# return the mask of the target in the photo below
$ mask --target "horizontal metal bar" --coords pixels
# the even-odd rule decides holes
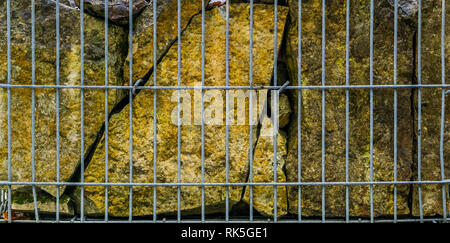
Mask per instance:
[[[269,218],[267,219],[253,220],[253,221],[237,219],[230,219],[228,222],[224,220],[209,220],[205,219],[204,221],[198,220],[165,220],[163,219],[154,221],[152,220],[135,220],[131,221],[125,220],[111,220],[107,221],[97,220],[90,220],[86,219],[82,222],[78,220],[61,220],[57,223],[124,223],[261,223],[274,223]],[[352,219],[348,220],[348,223],[371,223],[370,219],[360,218],[356,219]],[[297,220],[279,218],[277,223],[299,223],[299,221]],[[424,218],[422,222],[446,222],[441,218]],[[397,222],[420,222],[420,219],[412,218],[407,218],[403,219],[397,219]],[[346,222],[344,218],[342,219],[327,219],[324,223],[342,223]],[[308,219],[300,221],[302,223],[323,223],[321,219]],[[392,219],[374,219],[374,223],[391,223],[395,221]],[[14,220],[14,222],[21,223],[35,223],[35,220]],[[54,220],[40,220],[39,223],[54,223]],[[8,222],[4,220],[0,220],[0,223]]]
[[[406,185],[415,184],[450,184],[450,180],[443,180],[439,181],[375,181],[371,182],[367,181],[355,182],[263,182],[241,183],[237,182],[225,183],[117,183],[107,182],[109,183],[95,182],[84,183],[76,182],[16,182],[0,181],[0,185],[17,185],[28,186],[32,185],[49,186],[118,186],[155,186],[159,187],[164,186],[172,187],[181,186],[332,186],[359,185],[391,185],[408,184]]]
[[[7,84],[0,84],[0,88],[38,88],[77,89],[126,89],[130,90],[139,89],[162,90],[204,90],[213,89],[230,90],[234,89],[257,90],[262,89],[279,90],[284,86],[136,86],[107,86],[101,85],[97,86],[77,85],[29,85]],[[384,88],[390,89],[395,88],[399,89],[406,88],[441,88],[445,89],[450,88],[450,84],[413,84],[411,85],[332,85],[304,86],[288,86],[282,89],[298,90],[303,89],[386,89]]]

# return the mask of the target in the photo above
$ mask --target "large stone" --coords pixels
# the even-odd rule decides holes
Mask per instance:
[[[325,93],[325,152],[325,171],[322,171],[322,90],[302,90],[301,103],[301,182],[307,182],[346,182],[346,154],[345,150],[346,114],[345,104],[346,94],[344,89],[327,89]],[[348,177],[351,182],[370,181],[370,89],[349,89],[349,144]],[[390,89],[373,89],[373,181],[394,181],[394,91]],[[326,1],[325,38],[325,85],[346,85],[346,0]],[[368,85],[370,78],[370,1],[361,1],[351,0],[350,5],[349,81],[350,85]],[[320,0],[302,1],[302,40],[301,79],[302,85],[322,85],[321,47],[322,43],[322,5]],[[373,85],[393,84],[394,74],[394,18],[393,7],[386,1],[375,1],[374,22]],[[412,174],[412,142],[411,89],[397,89],[397,181],[410,181]],[[301,204],[303,216],[320,216],[322,212],[322,200],[325,200],[325,215],[329,217],[344,216],[346,211],[345,186],[324,186],[325,198],[322,198],[322,186],[301,186]],[[414,51],[413,47],[414,29],[407,20],[399,18],[398,27],[398,49],[397,84],[413,84]],[[292,23],[287,34],[287,57],[291,80],[298,85],[298,0],[290,0],[289,4]],[[294,102],[294,120],[290,123],[288,156],[286,167],[288,182],[299,182],[298,173],[298,103]],[[370,185],[350,185],[349,190],[349,216],[370,217]],[[390,215],[394,214],[394,185],[373,185],[373,216]],[[397,214],[407,216],[410,212],[408,205],[410,185],[397,185]],[[289,186],[288,191],[290,213],[298,214],[298,186]],[[298,91],[292,91],[294,100],[298,101]]]
[[[421,91],[421,123],[420,132],[418,130],[418,90],[414,90],[414,123],[415,127],[414,132],[415,145],[413,179],[418,181],[418,155],[417,146],[418,134],[420,133],[421,151],[421,179],[429,181],[440,181],[441,179],[449,179],[450,175],[450,99],[449,95],[445,96],[444,118],[443,157],[440,156],[441,128],[442,115],[441,111],[442,107],[442,90],[439,88],[423,88]],[[422,14],[421,67],[421,84],[442,84],[441,64],[441,13],[442,1],[436,0],[422,2]],[[442,185],[438,184],[421,184],[422,212],[424,216],[443,215],[443,199],[447,202],[447,210],[450,210],[450,203],[447,184],[446,197],[443,198]],[[450,39],[447,37],[450,32],[450,25],[448,22],[450,18],[450,2],[446,1],[446,12],[445,32],[447,35],[444,42],[445,54],[445,77],[450,77]],[[412,205],[412,212],[414,216],[420,216],[420,211],[419,196],[418,185],[414,185]],[[441,175],[441,162],[444,169],[444,178]]]
[[[108,19],[118,24],[126,25],[129,20],[129,0],[108,0]],[[105,0],[83,0],[84,4],[84,8],[86,12],[94,16],[105,18]],[[132,0],[132,12],[133,16],[134,16],[142,12],[146,8],[148,4],[146,0]],[[80,7],[80,0],[73,0],[76,6]]]
[[[157,142],[156,181],[160,183],[176,183],[178,174],[177,157],[177,127],[176,123],[177,91],[171,90],[157,90]],[[153,152],[154,141],[153,126],[154,118],[153,103],[154,95],[153,90],[142,90],[133,101],[133,137],[133,172],[132,182],[152,183],[154,170]],[[180,173],[182,183],[201,183],[202,158],[200,110],[201,91],[186,90],[181,92],[182,104],[181,147],[180,156],[181,164]],[[206,90],[205,95],[205,115],[215,107],[214,120],[204,125],[204,183],[226,183],[226,147],[225,116],[221,116],[225,108],[221,105],[213,106],[225,101],[225,90]],[[249,85],[249,4],[234,4],[230,6],[229,44],[230,60],[229,67],[229,84],[233,86]],[[270,85],[274,55],[274,8],[270,5],[254,5],[254,69],[253,78],[255,86]],[[226,23],[217,9],[205,12],[205,66],[204,81],[207,86],[225,86],[226,52],[225,43]],[[129,182],[129,105],[120,112],[110,118],[108,138],[109,164],[108,171],[109,182]],[[197,86],[201,81],[201,46],[202,34],[201,15],[196,15],[181,37],[181,86]],[[249,149],[250,135],[256,142],[256,127],[249,135],[249,125],[229,125],[229,182],[246,182],[248,173]],[[157,69],[157,84],[163,86],[177,86],[177,45],[174,45],[163,58]],[[116,216],[127,216],[129,208],[129,187],[112,185],[109,189],[109,214]],[[133,191],[133,215],[153,215],[153,186],[134,186]],[[105,182],[105,143],[103,138],[87,168],[85,176],[87,182]],[[200,186],[182,186],[180,197],[182,214],[199,213],[202,203],[202,190]],[[177,186],[157,186],[156,213],[177,213]],[[226,199],[226,186],[205,186],[204,190],[206,213],[223,212]],[[105,206],[105,188],[100,186],[85,187],[86,202],[89,202],[88,214],[103,214]],[[281,7],[278,10],[278,49],[280,45],[287,13],[287,8]],[[230,206],[241,200],[243,187],[229,187],[229,198]],[[146,85],[153,86],[153,76]],[[191,97],[194,98],[194,109],[191,109]],[[74,197],[80,197],[78,191]],[[265,103],[265,95],[261,101]]]
[[[151,1],[148,6],[139,16],[135,22],[135,27],[133,31],[133,52],[132,59],[133,81],[143,78],[152,68],[154,64],[153,53],[153,28],[153,1]],[[157,0],[157,52],[156,57],[158,61],[167,51],[177,39],[178,33],[178,22],[177,20],[178,0]],[[193,16],[200,13],[202,8],[202,1],[198,0],[194,1],[190,0],[181,0],[181,12],[180,27],[183,32]],[[124,66],[124,79],[129,80],[130,57],[129,55]],[[208,0],[203,0],[206,6]]]
[[[254,150],[253,169],[253,182],[264,182],[269,183],[274,182],[274,128],[271,119],[265,118],[262,122],[261,132]],[[274,191],[275,191],[273,186],[253,186],[252,192],[253,200],[253,207],[260,213],[265,216],[274,217]],[[277,182],[286,182],[286,176],[283,170],[285,163],[287,152],[287,141],[285,133],[280,130],[277,134]],[[288,209],[287,204],[287,195],[286,186],[277,186],[277,217],[287,214]],[[246,186],[245,192],[243,200],[248,203],[250,203],[250,186]]]
[[[63,182],[69,180],[83,156],[81,152],[81,98],[80,89],[59,88],[59,134],[57,133],[56,113],[57,109],[56,90],[52,88],[35,88],[35,155],[36,181],[45,182],[57,182],[57,148],[56,139],[59,135],[59,152],[60,174],[59,181]],[[32,182],[32,88],[11,88],[9,96],[8,88],[0,88],[0,180],[8,180],[8,96],[11,100],[11,154],[12,182]],[[11,1],[11,83],[15,85],[32,85],[31,1]],[[56,5],[53,1],[39,0],[36,3],[36,68],[35,85],[56,85]],[[64,85],[81,85],[80,30],[79,11],[67,5],[60,4],[60,61],[59,84]],[[103,22],[85,15],[84,24],[84,85],[105,85],[104,39],[105,39]],[[105,109],[105,91],[101,89],[84,90],[84,151],[86,152],[95,139],[104,119]],[[112,26],[108,28],[109,34],[108,85],[123,85],[122,68],[126,53],[126,34],[121,28]],[[7,59],[7,49],[6,0],[0,4],[0,17],[2,24],[0,28],[0,84],[8,84]],[[121,90],[108,90],[108,109],[110,110],[122,96]],[[57,186],[42,186],[41,188],[55,196]],[[65,188],[61,186],[60,195]],[[13,186],[13,190],[20,186]]]

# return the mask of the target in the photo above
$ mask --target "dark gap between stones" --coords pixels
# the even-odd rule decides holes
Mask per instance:
[[[84,157],[84,168],[86,169],[90,162],[97,147],[103,136],[105,129],[105,121],[98,132],[93,144],[88,147],[86,154]],[[129,91],[111,110],[108,115],[108,122],[113,115],[122,111],[129,103]],[[75,171],[69,179],[68,182],[81,182],[81,161]],[[154,68],[153,67],[140,79],[144,80],[137,86],[145,86],[149,79],[153,73]],[[66,186],[65,191],[60,196],[67,195],[71,196],[71,195],[75,190],[78,186]],[[169,50],[177,41],[178,37],[174,39],[174,40],[162,54],[160,58],[157,61],[157,66]],[[181,35],[190,24],[193,18],[202,13],[200,12],[192,16],[185,28],[181,31]],[[136,89],[136,91],[132,98],[136,97],[140,93],[141,89]],[[127,80],[123,83],[126,84]],[[128,51],[128,45],[127,48]]]

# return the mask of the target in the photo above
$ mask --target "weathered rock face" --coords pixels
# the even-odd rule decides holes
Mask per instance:
[[[55,89],[37,88],[35,92],[35,155],[36,181],[53,182],[57,180],[56,110],[57,102]],[[32,180],[32,88],[12,88],[10,92],[11,106],[11,147],[12,181],[28,182]],[[81,158],[81,95],[79,89],[59,89],[59,135],[60,143],[59,150],[60,174],[59,181],[67,181],[74,171]],[[32,85],[31,14],[30,1],[11,1],[11,59],[11,84]],[[36,8],[36,85],[56,85],[56,7],[52,1],[37,0]],[[81,74],[79,10],[61,5],[60,9],[60,73],[59,84],[64,85],[80,85]],[[104,40],[105,39],[103,22],[85,15],[84,24],[84,52],[84,85],[105,85]],[[98,89],[84,90],[84,152],[92,144],[104,119],[105,103],[105,91]],[[110,26],[109,33],[108,85],[122,85],[122,69],[126,51],[126,35],[121,28]],[[8,89],[2,87],[0,94],[0,180],[8,180]],[[4,84],[8,83],[7,64],[7,52],[6,1],[1,1],[0,6],[0,17],[2,24],[0,28],[0,83]],[[108,109],[110,110],[123,94],[118,90],[108,90]],[[54,196],[56,190],[54,186],[45,186],[41,188]],[[64,187],[61,187],[61,195]]]
[[[177,92],[172,90],[157,90],[157,128],[156,181],[160,183],[177,182],[178,169],[177,162],[177,127],[176,122]],[[201,183],[201,177],[201,115],[201,91],[186,90],[181,92],[182,103],[181,118],[183,122],[181,126],[180,176],[183,183]],[[153,127],[154,117],[153,104],[154,94],[152,90],[142,90],[133,101],[133,182],[153,183],[153,152],[154,140]],[[225,91],[209,90],[205,92],[205,117],[212,107],[216,107],[214,122],[205,124],[204,129],[204,181],[208,183],[219,182],[226,182],[226,162],[225,155],[226,147],[225,116],[219,116],[226,108],[219,103],[225,104]],[[249,85],[249,4],[238,4],[230,6],[229,52],[230,50],[229,85]],[[269,85],[272,73],[273,59],[274,36],[273,31],[274,7],[269,5],[254,5],[254,85]],[[205,21],[205,86],[225,86],[226,55],[225,44],[226,25],[217,8],[206,12]],[[109,182],[129,182],[129,106],[110,118],[108,138],[109,154]],[[181,86],[198,86],[201,81],[201,15],[196,15],[183,34],[181,40]],[[250,136],[248,125],[229,125],[229,182],[247,182],[249,154],[249,139],[251,135],[256,142],[256,128]],[[163,58],[157,69],[157,84],[164,86],[177,86],[177,45],[173,45]],[[109,190],[109,214],[116,216],[128,216],[129,187],[112,186]],[[133,187],[133,215],[153,215],[153,187]],[[103,138],[86,170],[86,182],[105,182],[105,144]],[[177,213],[177,187],[159,186],[157,190],[156,213]],[[201,186],[182,186],[181,191],[181,209],[183,214],[198,213],[201,206]],[[205,186],[206,213],[223,212],[227,188],[218,186]],[[105,205],[104,187],[85,187],[86,201],[91,204],[87,209],[89,214],[103,214]],[[280,46],[287,10],[280,7],[278,11],[278,47]],[[242,187],[230,187],[229,192],[230,206],[242,198]],[[191,99],[194,98],[194,108],[191,109]],[[152,76],[146,85],[152,85]]]
[[[349,182],[370,181],[370,95],[368,89],[349,89]],[[373,181],[394,181],[394,92],[390,89],[373,89]],[[301,98],[301,182],[322,182],[322,90],[303,90]],[[325,181],[334,182],[345,182],[345,98],[345,90],[325,90],[326,121],[325,126]],[[370,54],[370,1],[352,1],[350,3],[350,35],[349,84],[354,85],[369,84],[370,76],[369,62]],[[346,1],[327,1],[326,8],[325,85],[345,85],[346,70],[345,65]],[[321,65],[322,11],[321,1],[317,0],[302,1],[302,50],[301,77],[302,85],[321,85],[322,69]],[[393,58],[394,28],[393,7],[384,1],[375,1],[374,32],[373,84],[393,84],[394,73]],[[397,141],[397,180],[409,181],[412,175],[412,143],[411,90],[407,89],[397,90],[398,99],[397,122],[398,126]],[[414,30],[404,19],[399,19],[398,28],[398,49],[397,84],[411,84],[413,75],[413,46]],[[289,1],[291,19],[294,23],[290,26],[287,36],[287,58],[291,78],[294,83],[298,83],[298,4],[297,0]],[[287,181],[298,182],[298,105],[295,101],[293,120],[290,124],[288,158],[286,163]],[[394,211],[394,185],[374,185],[373,190],[374,216],[392,215]],[[349,186],[349,196],[350,216],[370,216],[370,186]],[[301,192],[302,216],[320,216],[322,212],[322,186],[303,186]],[[325,208],[326,216],[345,216],[345,186],[325,186]],[[408,202],[409,186],[400,184],[397,188],[397,198],[398,214],[403,215],[409,214]],[[288,187],[289,211],[294,214],[298,213],[298,187]],[[293,91],[293,100],[297,101],[299,92]]]
[[[253,170],[253,182],[274,182],[274,136],[273,127],[271,119],[267,118],[262,121],[261,134],[254,149]],[[253,186],[253,206],[257,211],[263,215],[273,217],[274,213],[274,186]],[[286,135],[281,131],[277,135],[277,182],[286,182],[286,176],[283,170],[287,154],[287,142]],[[277,216],[281,216],[287,214],[287,192],[285,186],[277,186]],[[250,187],[246,186],[243,200],[248,203],[250,203]]]
[[[421,150],[421,179],[425,180],[438,181],[442,179],[441,174],[440,140],[441,122],[442,92],[439,88],[425,88],[421,90]],[[442,84],[441,67],[441,9],[442,5],[441,1],[434,0],[432,1],[423,1],[422,6],[422,18],[421,65],[421,84]],[[442,185],[436,184],[425,184],[421,186],[421,194],[423,206],[423,216],[443,215],[443,204]],[[443,162],[445,179],[450,178],[450,131],[449,127],[450,119],[450,99],[448,95],[446,96],[444,109],[445,115],[444,121],[443,154],[442,162]],[[450,40],[447,36],[444,43],[445,51],[445,77],[450,77]],[[417,142],[418,137],[418,90],[414,90],[414,136]],[[420,216],[420,211],[418,186],[414,185],[412,207],[414,216]],[[415,144],[413,180],[418,180],[418,162],[417,143]],[[450,25],[447,23],[450,18],[450,2],[446,2],[446,19],[445,34],[450,33]],[[448,185],[446,192],[447,210],[450,210],[448,194]]]
[[[132,58],[133,82],[145,76],[150,71],[154,64],[153,53],[153,0],[136,20],[136,26],[133,35],[133,54]],[[178,9],[177,0],[157,0],[157,52],[156,56],[158,61],[170,47],[177,38],[178,33],[177,10]],[[201,11],[202,7],[202,1],[181,0],[181,29],[184,30],[193,16]],[[124,78],[128,80],[129,79],[130,57],[128,55],[124,68]],[[206,6],[208,0],[204,0]]]
[[[128,23],[129,19],[129,0],[108,0],[108,19],[115,23],[124,25]],[[84,0],[84,7],[85,11],[94,16],[105,17],[105,0]],[[146,8],[148,4],[146,0],[132,0],[132,12],[134,16],[142,12]],[[80,0],[74,0],[76,6],[80,7]]]
[[[417,0],[397,0],[398,8],[398,13],[404,18],[410,18],[414,16],[417,13],[418,9],[418,5]],[[395,5],[395,0],[387,0],[394,8]]]
[[[286,94],[282,93],[280,93],[279,96],[279,100],[277,101],[278,109],[278,126],[279,128],[283,128],[287,126],[288,125],[290,121],[290,117],[292,112],[291,104],[290,103],[289,98]]]

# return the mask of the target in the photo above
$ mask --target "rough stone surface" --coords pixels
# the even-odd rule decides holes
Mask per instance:
[[[12,209],[23,212],[28,212],[29,214],[34,216],[35,208],[33,198],[30,198],[30,194],[32,194],[31,188],[26,188],[28,189],[14,191],[12,205]],[[44,191],[37,189],[36,190],[37,203],[38,213],[41,214],[56,213],[56,206],[57,208],[56,198]],[[69,202],[70,198],[66,196],[62,196],[59,201],[59,211],[60,215],[73,215],[74,211],[72,207]]]
[[[35,155],[36,181],[47,182],[57,182],[56,108],[57,102],[55,89],[36,88],[35,93]],[[32,178],[32,88],[12,88],[10,92],[11,106],[11,149],[12,181],[30,182]],[[60,174],[59,181],[67,181],[73,173],[81,158],[81,108],[80,103],[81,95],[79,89],[59,89],[59,104]],[[11,84],[32,85],[31,14],[31,1],[11,1]],[[56,85],[56,9],[55,5],[52,1],[38,0],[36,4],[36,76],[35,83],[39,85]],[[81,75],[79,10],[61,4],[60,13],[60,77],[59,81],[61,85],[80,85]],[[104,25],[101,21],[85,15],[84,26],[85,30],[84,80],[84,85],[105,85],[104,38]],[[104,119],[105,91],[98,89],[84,90],[84,150],[85,152],[94,140]],[[109,31],[109,85],[122,85],[122,68],[126,53],[126,35],[121,28],[110,26]],[[8,90],[3,87],[0,91],[0,180],[8,180]],[[1,24],[0,32],[0,84],[8,84],[7,59],[7,24]],[[122,91],[108,90],[109,110],[120,99]],[[6,23],[6,1],[1,1],[0,6],[0,18],[2,23]],[[55,196],[56,186],[45,186],[41,188]],[[61,195],[64,187],[60,187]]]
[[[442,102],[442,93],[441,89],[433,88],[425,88],[421,90],[421,158],[421,180],[439,181],[443,179],[441,175],[440,137],[442,116],[441,112]],[[442,3],[438,0],[423,1],[422,6],[422,15],[421,68],[421,84],[442,84],[441,64],[441,11]],[[426,216],[443,215],[443,206],[442,185],[434,184],[421,185],[423,209],[422,213]],[[445,105],[444,110],[445,114],[444,125],[443,156],[442,160],[444,169],[444,175],[445,179],[450,179],[450,98],[448,94],[445,98]],[[450,18],[450,2],[446,1],[446,20],[445,31],[446,35],[444,44],[445,50],[445,66],[444,68],[447,85],[450,74],[450,39],[447,37],[450,32],[450,24],[447,23]],[[414,91],[414,138],[418,141],[418,90]],[[418,186],[414,184],[412,207],[414,216],[420,216],[419,194]],[[418,180],[418,160],[417,141],[415,147],[413,180]],[[448,188],[447,184],[446,196],[447,210],[450,210]]]
[[[133,54],[132,59],[133,81],[136,81],[146,75],[152,68],[154,64],[153,53],[153,1],[139,16],[136,20],[133,36]],[[177,0],[158,0],[157,3],[157,59],[159,60],[177,39],[178,32],[177,13]],[[202,6],[202,1],[181,0],[181,29],[184,30],[193,16],[201,12]],[[128,56],[124,66],[124,77],[127,81],[129,78],[130,56]],[[206,2],[208,0],[202,0]]]
[[[253,182],[274,182],[274,138],[273,125],[270,118],[263,119],[261,130],[261,134],[254,149],[253,168]],[[260,213],[265,216],[273,217],[274,213],[274,186],[253,186],[253,207]],[[277,134],[277,182],[286,182],[286,176],[283,170],[287,154],[287,139],[285,133],[281,131]],[[277,216],[282,216],[286,214],[288,209],[287,204],[287,192],[285,186],[277,186]],[[250,187],[246,186],[243,200],[248,203],[250,203]]]
[[[121,24],[127,24],[129,20],[129,0],[108,0],[108,19],[116,23]],[[105,0],[84,0],[84,7],[85,11],[95,16],[105,18]],[[133,0],[132,5],[133,7],[132,12],[134,16],[140,13],[146,8],[148,4],[146,0]],[[80,7],[80,0],[73,0],[76,6]]]
[[[177,126],[172,121],[172,117],[177,114],[176,110],[177,92],[170,90],[158,90],[157,95],[157,182],[177,182]],[[153,120],[153,91],[146,90],[139,93],[133,103],[133,182],[153,182]],[[181,118],[185,121],[193,121],[192,126],[185,123],[181,126],[181,182],[201,183],[201,122],[199,123],[201,91],[190,91],[179,92],[184,101],[191,95],[195,103],[193,110],[189,99],[187,107],[183,105]],[[249,5],[245,4],[230,5],[230,85],[247,85],[249,78],[248,52],[249,40]],[[255,5],[254,38],[254,85],[266,85],[270,83],[272,71],[269,67],[273,65],[274,43],[273,25],[274,9],[269,5]],[[225,21],[221,17],[217,9],[206,12],[205,20],[205,85],[217,86],[225,84]],[[109,128],[109,182],[129,182],[129,136],[129,105],[122,110],[111,118]],[[204,182],[226,182],[225,133],[224,115],[218,123],[204,124],[204,159]],[[201,81],[201,16],[197,15],[182,35],[181,50],[181,85],[191,86],[198,85]],[[230,125],[229,130],[229,182],[243,182],[247,180],[249,153],[249,125]],[[170,86],[177,86],[177,49],[175,44],[164,57],[158,66],[157,85]],[[153,189],[149,187],[133,187],[133,215],[153,215]],[[109,215],[120,216],[128,215],[129,188],[116,186],[109,189]],[[197,186],[181,187],[181,209],[183,214],[198,213],[201,207],[201,187]],[[104,141],[101,141],[86,171],[86,182],[105,181]],[[157,213],[177,213],[177,187],[157,187]],[[226,187],[209,186],[205,188],[205,204],[207,213],[223,211],[226,195]],[[104,208],[104,189],[100,187],[85,187],[86,201],[92,202],[95,207],[87,210],[102,215]],[[220,98],[209,99],[210,95],[225,98],[225,92],[216,90],[212,92],[205,91],[205,114]],[[279,7],[278,18],[278,46],[280,46],[287,9]],[[230,205],[241,200],[243,187],[230,187],[229,195]],[[253,129],[253,141],[256,141],[256,129]],[[153,85],[152,76],[146,85]],[[191,114],[193,119],[186,119],[186,114]],[[223,106],[215,115],[225,110]]]
[[[306,182],[336,181],[345,182],[346,169],[345,156],[345,116],[345,90],[325,90],[326,119],[324,132],[325,138],[325,178],[322,178],[322,90],[303,90],[301,98],[301,181]],[[350,89],[349,94],[349,158],[348,163],[349,181],[370,181],[370,93],[368,89]],[[373,181],[394,181],[394,134],[393,102],[394,92],[390,89],[374,89],[373,94]],[[322,1],[316,0],[302,1],[302,42],[301,85],[322,85],[322,68],[321,64],[322,50]],[[354,85],[369,84],[370,76],[369,62],[370,58],[370,1],[361,1],[351,0],[350,5],[350,29],[349,84]],[[345,85],[346,69],[345,61],[346,5],[345,0],[327,1],[326,10],[325,85]],[[393,84],[393,50],[394,34],[393,7],[383,1],[375,1],[374,34],[373,84]],[[397,180],[407,181],[411,178],[412,156],[411,89],[397,90],[398,100],[398,135]],[[322,212],[322,199],[325,200],[325,216],[346,216],[345,186],[324,186],[325,198],[322,198],[322,186],[303,186],[301,190],[302,216],[320,216]],[[413,47],[414,29],[408,21],[398,20],[398,49],[397,84],[413,84]],[[298,85],[298,14],[298,0],[290,0],[289,4],[292,23],[287,33],[287,60],[291,78]],[[286,163],[287,181],[298,182],[298,103],[294,102],[294,120],[290,123],[289,134],[288,158]],[[349,213],[353,216],[370,216],[370,186],[349,186]],[[394,211],[394,185],[374,185],[373,190],[374,216],[392,215]],[[409,214],[408,200],[410,191],[409,186],[399,185],[397,189],[397,203],[399,216]],[[298,187],[288,187],[289,213],[298,214]],[[293,91],[293,100],[298,101],[298,91]]]

